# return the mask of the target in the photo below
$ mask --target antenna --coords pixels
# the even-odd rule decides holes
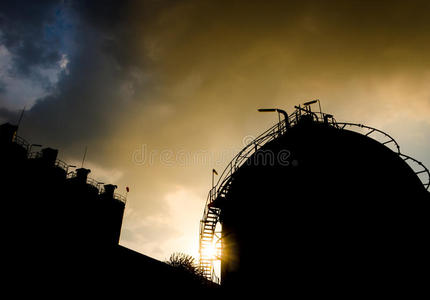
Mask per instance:
[[[83,168],[84,162],[86,157],[87,151],[87,147],[86,145],[85,150],[82,162],[81,168]]]
[[[17,133],[21,122],[25,111],[25,106],[24,106],[19,118],[17,125],[17,129],[15,134]]]

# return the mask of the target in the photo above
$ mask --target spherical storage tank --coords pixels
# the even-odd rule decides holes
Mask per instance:
[[[243,149],[228,166],[210,193],[201,225],[200,237],[201,265],[208,277],[213,270],[213,261],[219,258],[221,262],[221,285],[226,288],[249,289],[267,288],[287,290],[298,289],[307,290],[320,288],[337,290],[398,287],[420,283],[420,272],[428,267],[427,256],[429,191],[428,170],[418,161],[401,153],[396,141],[382,131],[358,124],[336,122],[331,115],[311,111],[311,105],[307,104],[289,115],[278,109],[286,118],[260,136]],[[205,257],[204,246],[217,240],[221,247],[220,257]],[[214,234],[218,224],[222,224],[220,236]]]

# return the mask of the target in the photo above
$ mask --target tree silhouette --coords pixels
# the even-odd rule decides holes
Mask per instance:
[[[170,258],[166,261],[166,263],[173,267],[186,272],[190,273],[199,277],[203,278],[203,273],[196,263],[194,258],[190,255],[184,253],[176,252],[172,254],[171,254]]]

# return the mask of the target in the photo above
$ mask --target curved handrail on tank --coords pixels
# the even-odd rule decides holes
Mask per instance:
[[[302,111],[312,114],[316,119],[316,121],[324,120],[326,116],[330,115],[320,112],[312,112],[296,106],[296,110],[288,116],[288,118],[276,123],[271,127],[262,133],[244,147],[228,164],[219,177],[216,183],[209,192],[205,205],[202,221],[204,222],[207,218],[209,206],[223,191],[235,171],[254,153],[265,144],[285,133],[287,129],[298,122],[298,117]],[[337,126],[336,121],[332,116],[332,120],[330,124]],[[201,221],[200,232],[200,236],[202,233],[202,223]]]
[[[426,173],[428,181],[426,182],[421,180],[426,190],[429,190],[430,186],[430,173],[428,169],[419,161],[405,154],[401,153],[399,144],[395,140],[395,139],[388,134],[378,129],[368,126],[361,124],[353,123],[341,122],[337,124],[341,130],[346,128],[344,127],[356,127],[363,128],[370,131],[363,135],[370,136],[374,132],[380,133],[380,134],[389,139],[384,142],[382,142],[374,138],[373,139],[379,142],[384,145],[391,150],[394,150],[386,146],[387,144],[392,143],[395,145],[396,151],[393,151],[396,153],[406,161],[412,161],[423,169],[414,173],[417,174]],[[413,166],[409,164],[413,171],[414,170]]]
[[[298,117],[302,108],[298,108],[288,116],[287,123],[285,119],[278,122],[258,136],[242,149],[229,163],[219,177],[219,179],[209,193],[206,203],[206,207],[221,193],[226,184],[237,169],[254,153],[265,144],[270,141],[273,140],[286,132],[288,127],[287,124],[292,125],[296,124],[298,121]],[[325,119],[323,118],[329,114],[318,112],[304,111],[314,116],[317,122],[319,122]],[[338,122],[333,118],[331,124],[337,127]],[[205,209],[203,216],[208,212]]]
[[[363,128],[370,131],[365,134],[365,136],[369,136],[374,132],[380,133],[381,134],[389,139],[390,140],[388,140],[384,142],[380,142],[384,145],[386,145],[390,143],[394,143],[395,146],[398,154],[400,154],[400,147],[393,137],[386,133],[381,130],[368,126],[362,124],[345,122],[338,122],[337,125],[338,125],[340,129],[345,129],[345,127],[356,127]],[[379,142],[377,139],[371,138]]]
[[[211,190],[208,195],[205,207],[217,198],[217,197],[222,191],[226,184],[233,174],[259,147],[261,148],[265,143],[274,139],[285,132],[287,127],[286,128],[285,120],[280,121],[282,122],[277,123],[261,134],[242,149],[230,162],[221,174],[217,182]],[[344,122],[336,122],[334,119],[332,124],[341,129],[345,129],[345,127],[360,127],[370,131],[364,135],[369,136],[374,132],[379,133],[388,138],[388,140],[384,142],[378,141],[376,138],[375,140],[385,145],[392,143],[394,144],[398,154],[401,155],[400,146],[393,137],[381,130],[363,124]],[[289,123],[292,124],[296,123],[297,119],[296,118],[298,110],[289,115]],[[318,117],[318,114],[325,115],[324,113],[312,112],[312,116],[316,116],[318,122],[322,118]],[[428,184],[424,184],[427,190],[428,188]],[[207,214],[206,208],[203,217]]]
[[[413,166],[410,166],[412,165],[408,163],[408,164],[415,173],[416,175],[424,173],[427,175],[427,180],[428,180],[425,184],[423,181],[423,184],[426,190],[429,190],[430,186],[430,172],[425,165],[421,162],[407,155],[400,153],[399,152],[399,156],[406,162],[411,161],[415,164],[422,168],[421,170],[417,171],[415,171]]]
[[[203,215],[203,220],[207,214],[208,205],[213,202],[220,193],[226,182],[230,179],[233,174],[242,164],[248,157],[249,153],[253,151],[254,147],[261,145],[261,142],[278,134],[279,123],[277,123],[271,127],[267,130],[261,134],[247,145],[231,160],[227,166],[223,171],[219,177],[218,180],[214,186],[210,191],[206,202],[205,209]],[[285,123],[285,121],[281,121],[281,123]]]

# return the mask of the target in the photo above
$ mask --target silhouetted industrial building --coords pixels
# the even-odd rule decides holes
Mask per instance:
[[[351,292],[360,291],[409,289],[425,285],[422,275],[429,266],[428,256],[429,212],[429,171],[418,161],[401,153],[397,142],[382,131],[359,124],[336,122],[332,115],[311,111],[311,103],[307,103],[304,107],[298,106],[291,115],[281,110],[268,109],[260,111],[276,111],[286,117],[246,146],[233,160],[221,175],[217,184],[211,189],[201,224],[200,239],[201,264],[208,278],[213,278],[213,262],[221,259],[221,284],[224,288],[263,290],[281,290],[287,293],[296,291],[320,293],[324,291],[339,292],[343,290]],[[219,249],[218,258],[204,249],[217,244]],[[416,165],[415,170],[407,162]]]
[[[39,152],[29,152],[31,145],[21,138],[15,135],[17,127],[10,124],[2,124],[0,128],[1,147],[2,181],[3,190],[8,196],[7,204],[12,206],[7,210],[10,224],[15,224],[20,228],[19,235],[14,234],[16,238],[23,241],[27,244],[29,239],[33,239],[37,242],[60,244],[65,243],[68,247],[85,243],[97,246],[116,245],[119,241],[123,215],[125,206],[125,198],[114,193],[116,186],[108,184],[104,185],[88,177],[90,170],[82,168],[71,171],[71,167],[63,161],[57,159],[58,150],[46,147]]]
[[[121,291],[126,284],[129,292],[139,290],[154,291],[167,285],[178,291],[207,286],[204,282],[177,270],[164,263],[120,246],[119,242],[126,198],[115,193],[116,185],[100,183],[88,177],[89,169],[81,168],[71,171],[74,167],[58,159],[58,150],[45,148],[37,152],[30,151],[41,145],[30,144],[16,134],[18,127],[7,123],[0,126],[0,153],[2,202],[3,266],[9,282],[20,287],[30,287],[47,292],[55,286],[68,290],[81,290],[89,288],[102,294]]]

